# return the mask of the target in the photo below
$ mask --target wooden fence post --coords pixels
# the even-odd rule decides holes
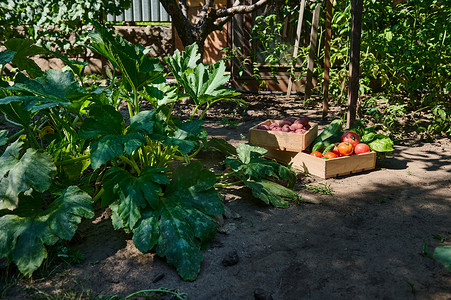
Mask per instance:
[[[323,120],[328,114],[329,90],[330,76],[329,72],[331,64],[330,61],[331,33],[332,13],[333,0],[326,0],[326,7],[325,30],[325,46],[324,69],[323,93],[323,103],[322,116]]]
[[[313,13],[311,33],[310,36],[309,57],[308,59],[307,74],[305,92],[305,100],[309,99],[311,95],[312,83],[313,76],[314,60],[317,48],[317,43],[318,27],[321,7],[321,3],[318,3]]]
[[[348,99],[347,126],[349,129],[354,123],[356,119],[356,114],[358,97],[359,93],[359,79],[360,57],[361,23],[362,25],[363,0],[351,0],[351,26],[350,47],[351,45],[350,54],[349,76]]]
[[[298,51],[301,32],[303,20],[303,17],[305,9],[305,4],[306,0],[302,0],[299,12],[298,22],[296,36],[293,54],[293,58],[294,58],[292,66],[290,71],[290,75],[287,90],[287,97],[290,97],[291,93],[292,85],[292,79],[291,74],[292,72],[293,74],[296,63],[296,59]]]

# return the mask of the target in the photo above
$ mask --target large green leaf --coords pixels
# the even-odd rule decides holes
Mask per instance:
[[[178,148],[182,153],[186,154],[193,150],[196,145],[197,145],[199,141],[207,137],[207,133],[202,126],[204,121],[200,120],[193,120],[191,121],[185,121],[179,125],[175,132],[174,131],[173,137],[166,139],[164,144],[169,145],[173,145],[178,146]]]
[[[251,180],[247,180],[244,182],[247,187],[251,188],[253,194],[256,198],[260,199],[267,204],[271,204],[277,207],[288,207],[290,203],[286,200],[296,201],[301,199],[300,195],[294,191],[274,182],[267,180],[261,180],[257,181]]]
[[[186,91],[197,105],[201,105],[207,103],[212,103],[218,100],[220,100],[234,97],[240,94],[225,86],[225,84],[229,79],[230,75],[225,75],[225,65],[223,61],[221,61],[209,67],[202,64],[197,65],[195,69],[190,72],[184,72],[182,75],[182,80],[181,82]]]
[[[0,130],[0,146],[2,146],[6,145],[8,141],[8,136],[7,138],[8,132],[8,130]]]
[[[47,256],[45,245],[53,245],[60,239],[70,240],[76,232],[77,226],[80,222],[82,218],[92,218],[94,214],[92,207],[92,202],[90,196],[75,186],[69,186],[45,211],[32,211],[28,214],[15,215],[9,214],[0,217],[0,253],[0,257],[5,257],[16,264],[20,272],[27,276],[31,276],[34,271],[39,267]]]
[[[162,83],[154,84],[150,84],[145,88],[146,92],[145,96],[152,104],[155,108],[159,108],[166,105],[177,101],[178,99],[177,87],[169,85],[166,81]]]
[[[91,138],[95,138],[91,145],[91,160],[92,166],[95,170],[115,157],[123,155],[124,153],[131,154],[138,148],[144,144],[146,140],[143,134],[149,134],[153,132],[153,128],[155,121],[155,112],[151,111],[145,111],[141,112],[130,119],[130,126],[128,131],[124,135],[125,129],[125,123],[121,113],[117,111],[111,105],[94,105],[90,111],[89,117],[85,119],[81,126],[79,134],[81,138],[87,139]]]
[[[215,220],[212,216],[222,214],[224,211],[222,203],[217,192],[213,187],[216,181],[216,176],[208,170],[203,168],[199,162],[194,162],[189,165],[179,167],[174,171],[172,180],[166,188],[164,196],[160,199],[158,208],[154,210],[148,209],[143,213],[141,218],[133,230],[134,235],[133,240],[139,250],[145,252],[151,250],[155,245],[158,256],[166,257],[168,262],[176,267],[183,280],[194,280],[199,272],[201,262],[203,258],[201,251],[202,246],[213,238],[216,232]]]
[[[47,54],[47,49],[34,45],[34,42],[32,40],[28,40],[16,38],[8,40],[5,44],[6,48],[11,51],[15,52],[14,56],[11,61],[21,70],[25,70],[32,76],[41,76],[43,72],[36,63],[28,57],[34,56],[38,54]]]
[[[16,53],[15,51],[7,50],[0,52],[0,65],[4,65],[12,61]]]
[[[173,174],[172,181],[167,187],[165,193],[165,198],[175,199],[182,204],[190,206],[210,215],[217,215],[223,213],[223,207],[218,197],[217,192],[213,187],[216,182],[216,177],[213,172],[202,168],[201,162],[194,162],[189,165],[179,167]]]
[[[197,64],[201,57],[200,53],[198,51],[198,44],[193,44],[186,47],[182,53],[177,49],[175,50],[173,55],[164,58],[166,63],[179,83],[182,79],[183,73],[189,70],[196,68]]]
[[[2,112],[8,122],[20,127],[24,127],[29,126],[31,120],[35,114],[25,109],[27,105],[27,101],[19,102],[11,102],[7,104],[1,104],[4,98],[0,100],[0,112]],[[37,102],[35,102],[31,105],[33,105]]]
[[[102,137],[99,139],[92,142],[91,147],[91,152],[90,156],[92,168],[96,170],[104,164],[116,157],[123,155],[124,151],[124,146],[122,142],[122,136],[116,135],[108,135]]]
[[[139,176],[134,176],[125,170],[117,167],[112,167],[105,175],[103,179],[105,193],[103,197],[103,203],[108,204],[117,202],[118,207],[117,214],[122,218],[125,227],[132,229],[141,217],[141,211],[148,206],[154,209],[158,207],[159,203],[159,195],[162,191],[161,184],[169,183],[167,175],[163,173],[164,169],[151,168],[149,167],[143,170]]]
[[[298,194],[292,190],[268,179],[277,180],[286,180],[290,186],[295,184],[296,176],[294,172],[288,168],[273,161],[261,158],[261,156],[267,153],[266,149],[246,144],[242,144],[237,147],[237,153],[236,157],[232,156],[227,158],[225,162],[243,182],[247,187],[251,188],[254,196],[262,200],[267,204],[271,204],[277,207],[285,207],[290,203],[285,200],[295,201],[301,198]]]
[[[150,251],[157,243],[160,235],[159,226],[159,215],[152,210],[147,210],[142,213],[141,218],[133,231],[133,237],[132,239],[137,249],[144,253]]]
[[[155,122],[158,122],[156,114],[157,113],[153,110],[148,110],[146,111],[142,111],[135,115],[130,119],[130,127],[127,132],[129,133],[140,132],[146,134],[152,134]]]
[[[132,89],[137,91],[141,89],[147,84],[156,80],[162,76],[163,68],[157,58],[152,58],[146,55],[145,48],[139,45],[134,45],[125,40],[119,35],[113,36],[113,33],[95,21],[94,25],[97,32],[93,32],[90,34],[91,40],[91,49],[106,57],[114,66],[120,70],[127,82],[132,88]]]
[[[17,141],[8,147],[0,158],[0,209],[14,209],[18,206],[19,196],[20,193],[33,189],[38,192],[42,192],[48,189],[51,183],[52,178],[56,172],[56,168],[50,155],[44,152],[40,152],[30,148],[21,156],[23,142]]]
[[[237,151],[235,147],[226,140],[220,138],[216,138],[212,137],[207,143],[207,147],[214,149],[226,155],[236,155]]]
[[[23,82],[17,82],[8,90],[30,93],[34,96],[27,95],[15,96],[8,96],[0,100],[0,104],[6,104],[12,102],[24,102],[28,104],[23,108],[34,112],[39,111],[39,110],[60,105],[64,107],[70,107],[72,103],[71,100],[87,97],[84,90],[80,86],[78,82],[74,80],[73,73],[69,71],[63,72],[56,70],[47,70],[42,77],[27,80]]]
[[[451,271],[451,246],[443,246],[435,248],[433,256],[435,260],[436,260],[442,264],[449,270]]]
[[[238,158],[245,164],[246,164],[250,163],[253,159],[258,158],[266,154],[267,154],[268,150],[265,149],[257,146],[253,146],[249,144],[241,144],[236,148],[237,150]]]
[[[194,226],[185,217],[192,213],[192,210],[184,208],[168,201],[166,201],[160,212],[160,218],[159,225],[160,234],[156,250],[158,255],[162,257],[166,257],[167,262],[175,266],[181,277],[185,280],[195,280],[200,270],[200,267],[203,257],[201,250],[201,243],[196,237],[196,232]],[[202,215],[203,218],[196,220],[211,228],[215,228],[215,223],[213,219],[205,215]]]
[[[85,119],[83,123],[80,128],[79,134],[81,138],[86,139],[95,138],[106,135],[122,135],[124,129],[125,123],[123,117],[120,112],[116,110],[113,106],[109,105],[95,105],[90,108],[89,113],[89,117]]]
[[[214,101],[229,99],[240,94],[224,85],[229,80],[230,76],[225,74],[225,63],[220,61],[213,65],[207,66],[201,63],[197,63],[200,58],[197,44],[187,46],[185,51],[181,54],[177,49],[173,56],[164,59],[176,79],[178,84],[182,86],[186,92],[193,100],[197,106],[207,103],[211,105]]]

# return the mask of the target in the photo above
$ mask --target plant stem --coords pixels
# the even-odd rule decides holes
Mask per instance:
[[[190,118],[190,121],[192,121],[195,115],[196,114],[199,107],[199,105],[196,105],[196,106]]]
[[[140,176],[141,171],[135,161],[124,156],[120,156],[119,158],[124,162],[131,166],[137,173],[139,177],[139,174]]]
[[[210,108],[211,104],[215,103],[214,102],[212,103],[208,103],[206,107],[203,111],[200,117],[199,116],[199,120],[203,120],[202,119],[205,115],[209,108]]]
[[[199,144],[199,146],[197,150],[195,152],[188,156],[188,158],[192,158],[196,156],[201,150],[203,148],[202,144]]]
[[[236,174],[236,171],[232,171],[234,172],[227,173],[220,175],[215,174],[217,179],[217,181],[228,177],[233,175]]]
[[[220,188],[232,186],[242,184],[242,180],[238,180],[240,181],[237,181],[225,184],[215,184],[214,187],[216,188]]]
[[[133,109],[129,100],[126,99],[127,103],[127,105],[129,113],[130,118],[134,117],[133,116]]]
[[[96,195],[92,198],[92,202],[94,203],[98,200],[99,200],[102,195],[103,195],[104,191],[103,186]]]
[[[25,131],[23,127],[21,130],[11,136],[7,139],[7,143],[11,143],[11,141],[15,139],[17,137],[24,133],[24,132]]]
[[[36,138],[33,133],[27,125],[26,127],[24,127],[25,132],[27,136],[28,137],[29,137],[34,145],[35,145],[36,149],[42,149],[42,148],[36,139]]]
[[[68,165],[72,163],[80,161],[89,159],[90,157],[90,155],[84,155],[82,156],[81,156],[69,159],[62,161],[55,162],[55,165],[58,166]]]
[[[170,118],[171,118],[173,109],[175,105],[176,101],[174,101],[171,106],[171,107],[168,112],[166,123],[169,124]]]

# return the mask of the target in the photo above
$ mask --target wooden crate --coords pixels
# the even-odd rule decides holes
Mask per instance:
[[[294,151],[298,152],[306,149],[313,141],[317,137],[318,129],[318,124],[310,123],[311,128],[304,134],[299,134],[290,132],[270,131],[257,129],[258,126],[263,125],[268,125],[274,121],[268,120],[253,127],[249,130],[249,142],[254,145],[262,147],[268,149],[275,149],[287,151]]]
[[[315,157],[303,152],[298,152],[274,150],[268,150],[266,157],[277,160],[279,162],[285,164],[292,164],[292,168],[303,172],[305,171],[313,175],[323,178],[328,178],[352,174],[374,169],[376,164],[376,152],[372,152],[356,155],[331,159],[323,159]]]

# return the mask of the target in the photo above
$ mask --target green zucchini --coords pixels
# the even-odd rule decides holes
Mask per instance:
[[[315,139],[313,143],[315,144],[320,141],[324,141],[326,140],[338,132],[342,131],[343,121],[342,119],[335,119],[327,126],[319,136]]]
[[[332,144],[334,144],[341,141],[341,138],[344,132],[340,130],[330,137],[323,141],[323,142],[326,147]]]
[[[329,146],[325,147],[325,148],[322,153],[324,155],[329,152],[333,150],[335,146],[335,144],[330,144]]]
[[[312,152],[318,151],[322,151],[322,150],[324,147],[324,145],[322,141],[318,141],[320,142],[315,143],[312,148]]]

